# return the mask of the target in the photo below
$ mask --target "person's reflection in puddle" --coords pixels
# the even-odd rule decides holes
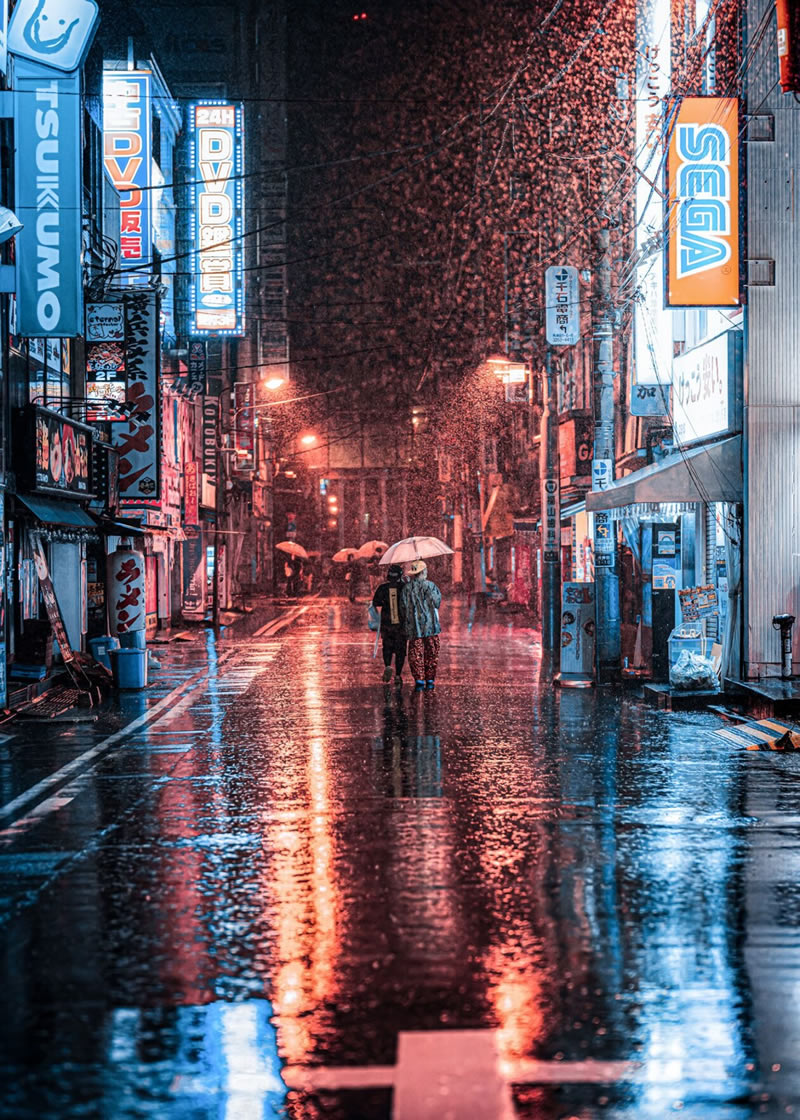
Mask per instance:
[[[387,687],[384,694],[383,731],[380,741],[383,758],[382,776],[385,795],[394,798],[438,798],[442,796],[442,774],[440,738],[436,731],[436,695],[413,693],[411,702],[414,725],[410,725],[409,714],[403,694]]]

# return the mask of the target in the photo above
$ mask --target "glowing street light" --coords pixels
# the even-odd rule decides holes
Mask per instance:
[[[300,442],[305,446],[309,447],[316,443],[317,439],[316,435],[311,433],[304,435],[300,438]]]
[[[265,386],[269,391],[274,391],[282,387],[286,382],[284,378],[278,377],[273,377],[265,382]]]

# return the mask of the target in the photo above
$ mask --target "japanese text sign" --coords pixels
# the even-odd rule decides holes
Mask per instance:
[[[559,265],[550,267],[546,270],[545,278],[546,332],[547,342],[552,345],[575,345],[580,339],[580,304],[578,272],[574,267]]]
[[[159,376],[158,295],[151,291],[132,291],[125,294],[127,402],[136,406],[126,421],[114,426],[113,444],[120,452],[119,473],[121,499],[126,500],[157,500],[160,495],[160,440],[161,418]]]
[[[741,429],[738,387],[741,375],[742,333],[737,331],[726,332],[675,358],[673,362],[673,423],[676,436],[683,445]]]
[[[670,141],[667,170],[669,224],[668,228],[667,303],[671,306],[736,306],[740,303],[739,241],[738,101],[734,98],[688,97],[681,102]]]
[[[146,629],[145,603],[145,562],[142,554],[130,549],[120,548],[109,557],[108,563],[109,621],[112,635]]]
[[[244,331],[243,239],[244,227],[243,148],[243,110],[240,104],[221,102],[204,102],[190,107],[189,124],[192,158],[192,172],[195,183],[194,210],[194,243],[196,259],[191,302],[194,333],[222,335],[242,335]]]
[[[152,258],[151,211],[152,148],[151,135],[151,74],[147,71],[105,71],[103,79],[103,138],[105,167],[120,197],[120,257],[122,269],[148,265]],[[142,280],[146,279],[146,267],[142,272]]]
[[[235,469],[242,471],[251,471],[255,466],[255,385],[250,382],[237,382],[234,386],[234,412],[233,425],[234,429]]]
[[[545,563],[558,563],[560,559],[560,484],[558,478],[544,478],[541,486],[542,558]]]

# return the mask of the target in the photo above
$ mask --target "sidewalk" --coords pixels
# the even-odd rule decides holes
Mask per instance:
[[[222,627],[218,640],[211,628],[199,626],[176,628],[174,633],[190,633],[192,639],[150,642],[148,648],[161,665],[150,674],[150,683],[145,690],[133,692],[110,692],[95,709],[74,707],[53,718],[15,717],[0,725],[0,822],[14,813],[37,785],[111,736],[116,736],[201,674],[215,669],[217,660],[224,652],[289,610],[285,602],[266,600],[250,613],[237,617],[236,622]]]

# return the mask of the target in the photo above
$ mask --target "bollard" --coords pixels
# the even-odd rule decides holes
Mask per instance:
[[[792,628],[795,621],[795,616],[789,614],[775,615],[772,620],[773,629],[780,630],[781,636],[781,679],[788,680],[792,678]]]

